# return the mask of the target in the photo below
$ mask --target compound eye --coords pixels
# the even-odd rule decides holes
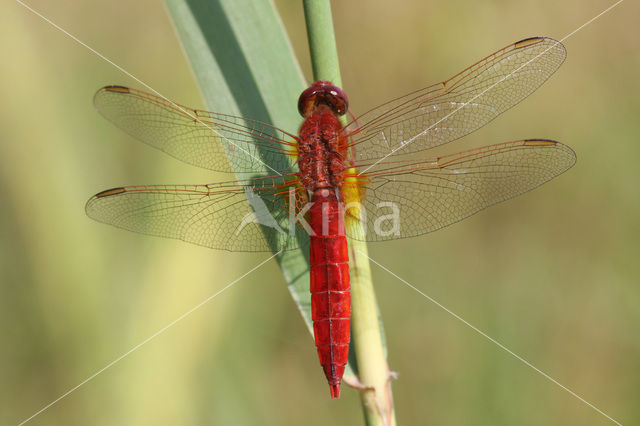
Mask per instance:
[[[332,86],[331,90],[326,98],[327,102],[336,115],[341,116],[347,112],[348,108],[348,100],[346,95],[341,89],[336,86]]]
[[[303,91],[299,98],[298,105],[298,109],[300,114],[305,118],[311,115],[315,109],[317,102],[317,94],[313,86]]]
[[[326,105],[337,115],[344,115],[348,109],[348,99],[345,93],[339,88],[326,81],[318,81],[314,83],[300,95],[298,106],[299,112],[303,117],[307,117],[312,114],[319,105]]]

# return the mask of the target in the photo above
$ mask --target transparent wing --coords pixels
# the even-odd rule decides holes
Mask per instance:
[[[121,187],[104,191],[93,196],[86,204],[86,214],[93,219],[139,233],[178,239],[207,247],[232,251],[265,251],[286,250],[305,245],[308,237],[302,228],[293,226],[293,231],[289,230],[290,205],[295,213],[306,203],[306,193],[298,188],[297,181],[287,180],[281,177],[267,177],[238,182],[219,183],[204,185],[158,185]]]
[[[417,152],[438,146],[462,137],[480,128],[525,98],[539,87],[560,67],[566,56],[565,47],[559,42],[550,38],[534,37],[514,43],[492,54],[445,81],[409,94],[382,105],[358,117],[360,128],[353,131],[352,142],[355,148],[355,162],[379,159],[390,155]]]
[[[269,170],[269,174],[284,174],[290,167],[289,156],[294,155],[295,137],[265,123],[227,115],[192,109],[146,92],[120,86],[108,86],[99,90],[94,97],[94,105],[104,117],[132,136],[185,162],[211,170],[225,172],[247,172],[264,174],[265,169]]]
[[[386,164],[386,168],[366,175],[368,181],[362,202],[365,234],[360,233],[356,226],[346,230],[349,235],[357,240],[378,241],[416,236],[434,231],[457,222],[490,206],[531,190],[559,175],[573,166],[576,160],[575,153],[568,147],[558,142],[546,140],[523,140],[493,145],[414,163]]]

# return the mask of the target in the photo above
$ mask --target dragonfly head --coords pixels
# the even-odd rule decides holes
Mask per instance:
[[[301,115],[306,118],[312,114],[319,105],[325,105],[329,107],[333,113],[339,116],[344,115],[348,109],[348,99],[345,93],[338,87],[327,81],[316,81],[300,95],[298,103],[298,108]]]

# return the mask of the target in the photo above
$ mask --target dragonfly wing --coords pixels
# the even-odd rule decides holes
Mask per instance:
[[[390,155],[417,152],[438,146],[460,138],[478,129],[521,101],[543,84],[562,64],[566,56],[565,47],[559,42],[549,38],[535,37],[514,43],[494,53],[445,81],[398,98],[366,113],[357,119],[361,127],[355,130],[352,139],[356,154],[356,162],[379,159]]]
[[[544,140],[523,140],[488,146],[411,164],[389,165],[383,170],[369,174],[363,201],[365,236],[354,226],[346,231],[350,236],[359,240],[378,241],[416,236],[431,232],[455,223],[490,206],[536,188],[567,170],[576,162],[575,153],[567,146],[554,141]]]
[[[134,89],[118,86],[108,86],[99,90],[94,97],[94,104],[101,115],[132,136],[187,163],[215,171],[256,173],[285,174],[291,167],[289,158],[292,154],[294,137],[268,124],[232,116],[193,109],[177,104],[158,96]]]
[[[285,182],[281,177],[271,178],[260,178],[240,183],[233,182],[204,185],[157,185],[121,187],[108,190],[95,195],[86,204],[86,214],[95,220],[140,233],[178,239],[207,247],[232,251],[247,251],[251,252],[285,250],[292,249],[304,244],[306,235],[298,229],[291,233],[288,224],[290,199],[286,193],[292,187],[293,201],[298,207],[307,202],[304,191],[296,191],[294,183]]]

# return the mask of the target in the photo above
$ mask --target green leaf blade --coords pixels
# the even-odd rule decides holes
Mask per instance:
[[[193,0],[167,0],[166,5],[193,71],[207,107],[212,111],[245,117],[271,124],[291,133],[296,133],[301,121],[296,107],[298,95],[307,86],[275,6],[269,1],[236,2],[228,0],[217,1]],[[312,328],[308,267],[308,250],[298,249],[284,252],[276,257],[292,296],[311,332]],[[265,174],[271,173],[265,165]]]

